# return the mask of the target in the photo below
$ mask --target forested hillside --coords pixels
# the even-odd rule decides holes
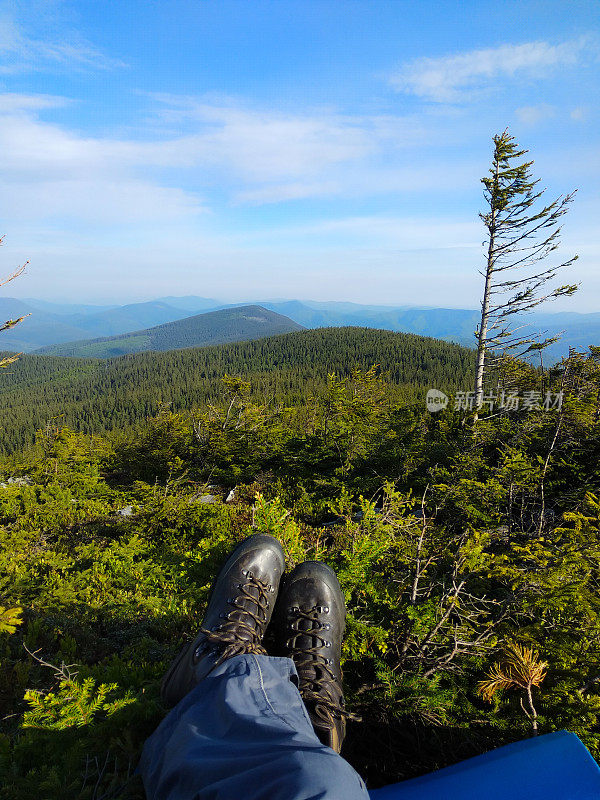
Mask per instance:
[[[256,339],[302,329],[302,326],[284,316],[255,305],[250,305],[195,315],[128,334],[68,343],[41,348],[38,352],[50,355],[105,358],[150,350],[161,351]]]
[[[273,340],[185,353],[127,357],[111,363],[68,361],[76,377],[82,367],[94,381],[103,368],[103,383],[69,388],[70,376],[47,359],[57,390],[70,392],[71,412],[87,386],[102,386],[114,408],[145,400],[132,389],[164,360],[157,387],[176,363],[182,392],[185,372],[200,357],[199,376],[215,393],[190,416],[168,410],[110,437],[75,432],[59,422],[38,434],[36,446],[0,460],[0,713],[5,731],[0,740],[0,778],[6,800],[40,798],[143,800],[143,788],[134,773],[142,743],[166,712],[159,700],[159,681],[173,656],[199,627],[212,579],[230,547],[253,531],[273,534],[283,542],[289,567],[306,558],[323,559],[337,570],[349,610],[343,656],[348,707],[363,719],[350,725],[344,754],[373,787],[418,774],[524,737],[565,728],[576,732],[598,759],[600,750],[600,366],[597,352],[573,356],[548,374],[509,359],[497,377],[498,385],[529,400],[473,421],[473,413],[449,406],[431,415],[422,401],[409,403],[367,363],[372,355],[403,358],[394,379],[430,382],[465,379],[471,353],[418,338],[343,329],[295,334]],[[24,360],[20,370],[29,383],[21,396],[39,397],[43,359]],[[98,387],[81,420],[92,429],[102,392]],[[130,375],[131,397],[113,393],[115,376]],[[563,402],[543,405],[549,393]],[[278,380],[287,400],[276,399]],[[340,359],[337,375],[324,375]],[[260,371],[244,365],[248,354]],[[251,390],[257,374],[261,392]]]
[[[0,447],[7,452],[33,442],[36,430],[50,424],[66,424],[88,433],[126,427],[156,413],[164,403],[175,410],[190,409],[215,399],[221,390],[221,378],[226,373],[243,376],[250,380],[253,393],[259,397],[274,397],[286,402],[297,402],[325,383],[329,372],[347,375],[354,368],[367,369],[376,363],[407,401],[423,396],[423,387],[435,386],[448,389],[468,387],[473,351],[454,345],[413,335],[354,328],[329,329],[300,332],[235,344],[162,353],[144,353],[103,361],[91,359],[71,359],[47,356],[24,355],[6,372],[0,373],[0,400],[3,410],[3,423],[0,432]]]

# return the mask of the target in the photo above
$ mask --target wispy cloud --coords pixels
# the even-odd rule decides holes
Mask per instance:
[[[544,41],[536,41],[517,45],[507,44],[494,48],[483,49],[436,58],[420,58],[407,64],[389,80],[397,90],[436,102],[459,102],[469,99],[470,93],[483,88],[498,79],[509,79],[521,75],[546,76],[556,67],[576,64],[582,54],[590,45],[588,38],[581,38],[554,45]]]
[[[166,125],[168,134],[174,130],[186,130],[186,134],[152,146],[166,158],[178,159],[203,170],[205,175],[211,172],[225,179],[234,203],[255,205],[316,197],[375,194],[430,185],[427,169],[414,163],[414,149],[443,140],[443,134],[425,115],[363,114],[346,114],[331,108],[319,108],[287,113],[272,108],[254,107],[234,98],[197,97],[157,94],[150,97],[159,104],[154,113],[159,125],[156,134],[158,141],[163,134],[160,125]],[[437,172],[433,185],[444,181]]]
[[[71,101],[67,98],[61,96],[30,94],[23,94],[6,92],[0,94],[1,113],[15,113],[21,111],[25,112],[53,108],[59,108],[68,105]]]
[[[589,107],[585,106],[579,106],[570,111],[570,118],[574,121],[578,122],[582,122],[586,120],[589,116],[590,111]]]
[[[556,113],[556,109],[551,105],[543,103],[538,105],[526,106],[517,109],[515,113],[519,122],[526,126],[531,127],[553,118]]]
[[[207,208],[207,199],[218,185],[218,196],[235,206],[260,205],[323,197],[362,197],[393,192],[445,191],[478,184],[477,164],[455,159],[451,165],[415,163],[413,146],[430,135],[417,121],[391,116],[342,115],[330,109],[285,114],[277,110],[250,108],[234,101],[210,103],[206,99],[162,98],[157,111],[162,123],[153,131],[148,125],[141,139],[86,135],[60,124],[44,121],[44,111],[70,102],[64,97],[7,93],[0,95],[0,173],[4,188],[0,212],[11,225],[34,219],[55,224],[96,226],[111,223],[121,230],[128,224],[153,225],[167,218],[192,225]],[[177,130],[164,130],[163,112],[172,124],[171,114],[183,115]]]
[[[185,118],[191,123],[194,134],[187,139],[187,147],[193,150],[197,159],[205,159],[217,163],[246,178],[277,181],[283,178],[295,178],[318,174],[325,167],[363,158],[377,148],[376,138],[372,134],[372,123],[364,119],[347,117],[333,112],[286,114],[272,110],[249,108],[235,102],[209,102],[203,99],[166,95],[154,95],[162,105],[168,119]]]
[[[104,70],[127,66],[123,61],[109,57],[80,36],[73,33],[73,40],[50,40],[35,38],[27,34],[22,26],[7,16],[0,20],[0,74],[11,74],[26,71],[36,71],[58,66],[71,68]]]
[[[168,219],[191,219],[205,209],[198,195],[178,187],[166,186],[148,171],[165,164],[176,163],[174,143],[147,143],[88,137],[39,119],[37,111],[64,103],[62,98],[28,95],[0,94],[0,174],[4,188],[0,200],[0,215],[11,224],[67,220],[94,226],[110,223],[119,227],[138,222],[153,225]]]

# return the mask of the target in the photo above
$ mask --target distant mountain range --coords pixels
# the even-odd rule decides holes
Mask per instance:
[[[0,298],[0,317],[2,321],[30,314],[21,324],[3,333],[1,348],[18,352],[30,352],[44,346],[93,338],[112,336],[137,331],[173,321],[211,309],[224,308],[217,302],[195,298],[190,307],[167,302],[167,299],[119,306],[61,305],[30,299],[22,301],[10,298]]]
[[[195,296],[174,297],[170,296],[147,302],[116,306],[93,306],[85,304],[55,304],[35,299],[19,300],[8,298],[0,299],[0,320],[31,314],[27,319],[13,329],[1,332],[0,343],[3,350],[31,352],[43,347],[65,343],[76,343],[78,348],[84,340],[112,337],[137,332],[207,312],[243,307],[243,304],[224,304],[214,299]],[[479,311],[472,309],[452,309],[424,307],[363,305],[343,302],[324,302],[283,300],[276,302],[267,301],[253,304],[281,315],[305,328],[356,326],[419,334],[473,346]],[[600,313],[584,314],[565,312],[555,314],[547,313],[530,315],[526,320],[531,331],[541,330],[550,336],[564,332],[560,341],[547,349],[545,356],[546,364],[556,361],[568,353],[569,346],[584,349],[591,344],[600,344]]]
[[[178,320],[131,333],[54,345],[38,349],[36,353],[42,355],[64,356],[84,358],[108,358],[145,351],[161,351],[221,344],[250,340],[303,330],[302,326],[286,317],[256,305],[249,305],[220,310],[186,317]]]

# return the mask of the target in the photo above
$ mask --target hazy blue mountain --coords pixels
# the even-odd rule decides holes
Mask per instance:
[[[13,329],[2,332],[1,348],[11,351],[30,352],[42,347],[65,342],[124,334],[177,320],[198,312],[192,303],[184,310],[160,300],[111,307],[71,304],[58,304],[35,300],[24,301],[11,298],[1,298],[0,303],[0,321],[32,314]],[[203,298],[191,298],[199,302]]]
[[[0,319],[4,322],[5,320],[17,318],[31,312],[35,311],[35,308],[27,301],[11,298],[0,297]]]
[[[88,316],[76,315],[64,318],[82,329],[86,338],[118,335],[174,321],[182,318],[182,310],[160,301],[152,301],[143,303],[132,304],[108,310]]]
[[[219,309],[230,305],[214,299],[205,298],[193,295],[177,297],[176,296],[160,297],[157,302],[162,302],[167,304],[182,311],[187,311],[191,314],[196,314]]]
[[[193,316],[151,328],[117,336],[71,342],[38,349],[38,354],[80,357],[107,358],[144,351],[162,351],[250,340],[301,330],[302,326],[286,317],[256,305],[221,310]]]
[[[472,336],[477,323],[477,311],[465,309],[450,309],[401,307],[363,306],[347,303],[320,303],[292,301],[260,304],[283,314],[307,327],[359,326],[407,332],[461,342],[467,340],[472,347],[473,341]]]
[[[65,321],[63,317],[36,309],[28,302],[11,298],[0,298],[0,321],[3,322],[23,316],[31,314],[18,325],[0,333],[2,349],[14,352],[28,352],[37,348],[44,344],[69,341],[82,336],[82,329]]]
[[[300,301],[311,308],[320,310],[331,311],[339,313],[351,313],[356,312],[373,311],[377,312],[389,310],[397,310],[405,308],[412,308],[415,306],[405,305],[407,306],[389,305],[366,305],[343,301],[320,301],[305,300]]]
[[[103,305],[55,303],[33,298],[26,298],[22,301],[37,309],[54,314],[65,315],[81,314],[86,315],[98,313],[119,307],[118,304],[111,304]]]
[[[528,325],[525,330],[544,332],[544,338],[562,334],[561,339],[556,343],[549,346],[544,352],[544,362],[549,365],[568,355],[569,346],[583,351],[591,345],[600,345],[600,313],[579,314],[574,312],[562,312],[554,314],[546,313],[533,314],[526,318]]]

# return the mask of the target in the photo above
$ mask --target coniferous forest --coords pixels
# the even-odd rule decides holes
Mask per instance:
[[[564,728],[577,732],[596,758],[600,758],[600,366],[598,350],[576,353],[549,371],[504,357],[494,372],[495,396],[475,420],[462,391],[472,388],[474,352],[433,340],[359,329],[329,329],[213,348],[141,354],[108,361],[23,357],[2,374],[5,415],[0,495],[0,694],[2,779],[6,798],[144,798],[134,771],[143,741],[166,712],[159,700],[159,682],[172,657],[200,624],[211,580],[232,545],[252,532],[270,532],[283,542],[289,565],[309,557],[328,561],[338,572],[349,611],[343,656],[347,704],[363,721],[351,723],[344,753],[372,787],[426,772],[513,740]],[[427,387],[447,391],[448,405],[432,413],[423,401]]]
[[[327,328],[199,349],[181,349],[164,353],[148,352],[106,360],[27,355],[10,365],[10,374],[3,373],[0,391],[3,413],[0,446],[6,452],[33,443],[36,430],[55,420],[87,433],[96,433],[129,426],[157,413],[165,403],[173,410],[190,410],[199,405],[216,400],[221,392],[221,378],[228,372],[242,376],[252,376],[251,389],[256,396],[300,403],[311,391],[325,384],[330,371],[346,376],[354,368],[367,369],[375,363],[404,397],[424,396],[423,389],[433,386],[449,389],[463,386],[469,381],[474,355],[468,348],[420,336],[361,328]]]

